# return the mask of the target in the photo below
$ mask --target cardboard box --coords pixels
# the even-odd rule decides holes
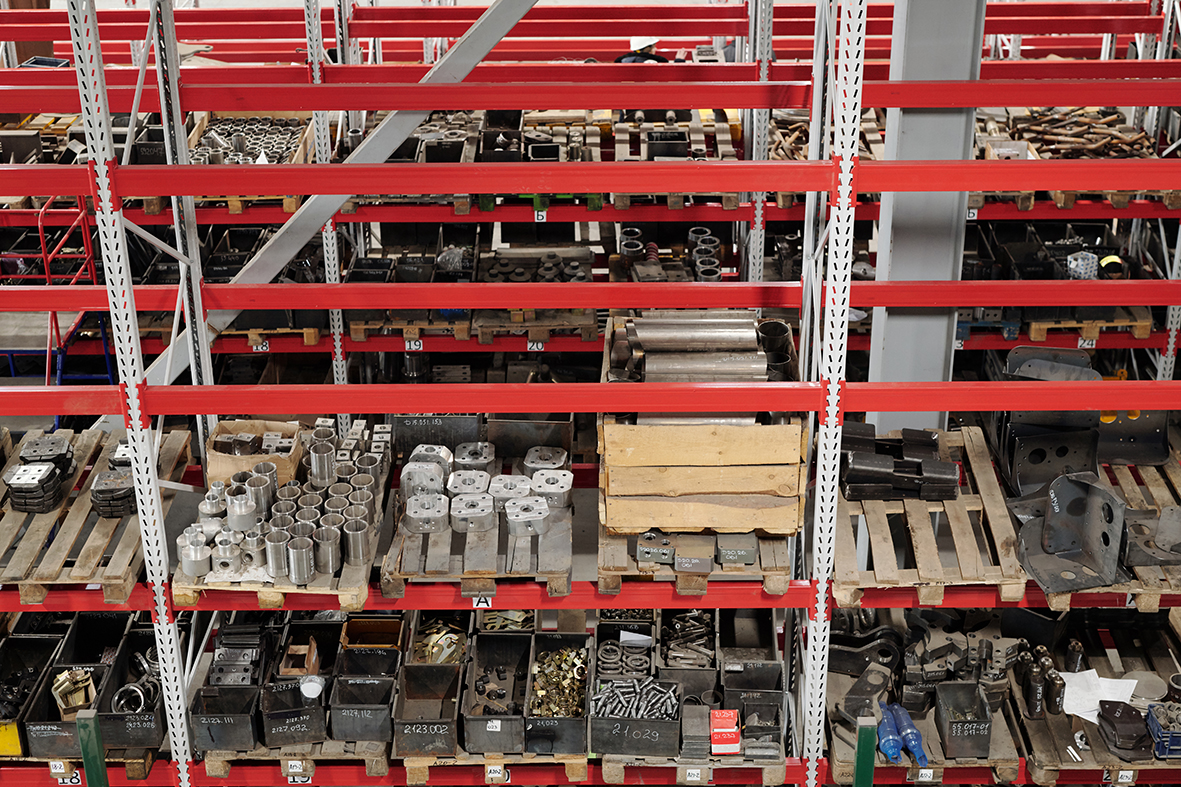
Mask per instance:
[[[736,754],[741,753],[741,737],[738,727],[738,710],[711,710],[710,721],[711,754],[715,755]]]
[[[249,471],[260,462],[273,462],[277,468],[278,484],[282,486],[296,476],[303,450],[302,444],[296,439],[291,453],[284,455],[263,453],[239,456],[223,453],[213,449],[214,441],[219,435],[245,433],[261,435],[267,432],[279,432],[286,438],[298,438],[299,426],[288,423],[262,420],[233,420],[219,422],[213,429],[206,447],[208,481],[223,481],[228,485],[232,475],[241,471]]]

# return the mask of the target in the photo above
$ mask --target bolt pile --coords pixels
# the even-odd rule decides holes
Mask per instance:
[[[661,684],[651,677],[641,679],[604,681],[591,699],[591,713],[600,718],[642,718],[672,721],[677,719],[678,698],[676,684]]]
[[[1107,113],[1088,111],[1080,107],[1060,112],[1052,112],[1031,108],[1028,116],[1014,117],[1010,122],[1014,138],[1029,141],[1041,158],[1149,158],[1155,155],[1151,139],[1146,133],[1126,124],[1124,117],[1120,112]]]

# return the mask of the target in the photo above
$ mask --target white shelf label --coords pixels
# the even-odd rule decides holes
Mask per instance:
[[[504,765],[492,765],[486,765],[486,783],[496,783],[505,784],[509,783],[509,772]]]
[[[953,348],[958,351],[964,349],[964,340],[960,339],[954,339],[953,344]]]
[[[967,208],[966,219],[970,221],[976,220],[978,216],[978,209],[974,208]]]
[[[918,769],[915,780],[917,782],[930,782],[935,780],[935,771],[932,769]]]
[[[260,344],[252,346],[252,351],[258,353],[264,353],[269,352],[269,340],[263,340]]]
[[[82,785],[82,780],[81,771],[76,771],[68,777],[59,777],[57,781],[59,785],[68,786],[73,786]]]
[[[1114,784],[1132,784],[1135,782],[1136,772],[1132,770],[1118,770],[1118,771],[1104,770],[1104,782]]]
[[[534,210],[534,219],[535,223],[547,223],[547,210]]]
[[[527,340],[527,352],[539,352],[544,351],[546,342],[542,341]]]
[[[289,760],[287,769],[289,773],[303,773],[304,768],[303,766],[303,762],[299,760]]]
[[[290,785],[305,785],[311,783],[311,776],[301,776],[289,775],[286,782]]]
[[[423,343],[421,339],[409,339],[405,341],[405,351],[410,352],[417,352],[423,350]]]
[[[52,774],[64,774],[67,770],[65,761],[55,761],[49,761],[49,769]]]
[[[686,769],[686,782],[700,782],[702,774],[701,769]]]
[[[1086,339],[1079,337],[1077,344],[1078,349],[1096,349],[1097,339]]]
[[[491,609],[493,599],[489,596],[478,596],[472,598],[472,609]]]
[[[501,722],[498,718],[494,720],[488,720],[486,723],[486,732],[501,732]]]

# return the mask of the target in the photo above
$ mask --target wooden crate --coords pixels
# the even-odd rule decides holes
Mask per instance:
[[[671,781],[678,785],[706,784],[713,781],[713,772],[719,770],[740,769],[759,770],[762,785],[783,785],[786,778],[786,760],[756,760],[746,759],[740,755],[726,756],[713,756],[700,760],[686,760],[679,758],[619,755],[602,755],[601,771],[604,784],[626,784],[626,770],[638,767],[675,770]],[[643,778],[634,779],[634,783],[643,783]],[[661,777],[660,783],[670,783]],[[753,780],[745,783],[753,784]]]
[[[920,605],[942,604],[945,587],[957,585],[993,585],[1004,601],[1019,601],[1024,595],[1028,579],[1017,558],[1016,534],[1006,506],[1005,498],[995,474],[984,435],[979,427],[968,427],[959,432],[940,432],[940,455],[947,460],[961,460],[969,485],[961,487],[955,501],[926,501],[918,500],[849,502],[840,497],[837,521],[833,587],[834,599],[842,607],[858,606],[864,587],[915,587]],[[943,514],[954,540],[957,565],[942,564],[931,523],[931,513]],[[852,517],[864,515],[873,568],[867,571],[859,571]],[[889,515],[903,515],[909,535],[904,552],[908,557],[904,566],[897,563],[898,546],[888,520]]]
[[[318,573],[307,585],[296,585],[287,578],[270,578],[266,581],[210,581],[206,578],[194,578],[177,568],[172,583],[173,602],[177,607],[195,607],[202,592],[213,590],[256,592],[260,609],[276,609],[284,607],[287,593],[337,596],[341,610],[347,612],[361,612],[369,595],[372,561],[359,565],[343,564],[338,576]],[[372,529],[367,553],[375,556],[382,529],[390,526],[393,505],[386,497],[390,469],[386,467],[378,477],[379,496],[376,505],[384,514],[381,527]]]
[[[753,565],[716,564],[711,574],[696,574],[675,571],[671,565],[636,560],[634,545],[628,536],[612,534],[600,523],[598,547],[598,593],[606,595],[618,595],[625,581],[674,581],[676,592],[681,595],[704,595],[708,590],[709,584],[730,581],[761,581],[767,594],[782,595],[789,589],[792,568],[788,547],[788,537],[773,535],[758,535],[758,554]]]
[[[1011,710],[1007,703],[992,714],[992,730],[989,755],[987,759],[947,759],[943,751],[933,708],[922,718],[911,717],[922,736],[929,763],[920,779],[918,769],[909,755],[904,753],[907,782],[925,782],[935,784],[942,782],[945,768],[972,766],[990,768],[997,784],[1013,782],[1019,777],[1021,762],[1012,727]],[[836,784],[852,784],[856,746],[856,729],[842,721],[837,708],[857,679],[851,676],[830,672],[828,676],[827,708],[829,775]],[[889,760],[878,750],[874,753],[877,767],[891,767]]]
[[[1032,321],[1028,323],[1028,333],[1031,342],[1044,342],[1050,329],[1071,329],[1078,328],[1081,340],[1096,341],[1104,329],[1127,328],[1136,339],[1146,339],[1150,337],[1153,325],[1151,310],[1144,306],[1116,307],[1116,318],[1111,320],[1089,320],[1085,321],[1065,320]]]
[[[0,582],[18,584],[22,604],[42,603],[51,589],[72,585],[101,585],[105,603],[126,603],[142,572],[144,561],[139,514],[124,518],[106,518],[98,516],[91,504],[90,487],[97,474],[109,469],[109,460],[123,434],[114,432],[106,438],[106,443],[65,516],[50,539],[50,530],[43,520],[38,527],[31,523],[5,568],[0,571]],[[179,481],[188,464],[191,433],[186,430],[174,430],[166,436],[161,447],[158,463],[159,477]],[[162,514],[166,516],[175,498],[175,490],[164,489],[161,493]],[[79,542],[81,546],[69,567],[70,556]],[[112,544],[114,548],[109,558],[104,556]],[[76,460],[83,464],[76,447]]]
[[[367,777],[384,777],[389,773],[391,744],[387,741],[325,741],[321,743],[297,744],[273,748],[261,746],[250,752],[212,750],[204,753],[206,777],[228,779],[233,762],[271,762],[278,765],[283,776],[310,778],[314,775],[317,763],[359,761],[364,762]]]
[[[451,531],[428,535],[406,533],[398,526],[382,566],[381,583],[383,598],[402,598],[407,582],[458,582],[464,597],[495,596],[497,582],[508,580],[529,579],[546,583],[548,594],[552,597],[569,595],[571,591],[573,509],[561,509],[552,514],[554,521],[547,533],[534,537],[513,538],[499,528],[477,533],[458,534]]]

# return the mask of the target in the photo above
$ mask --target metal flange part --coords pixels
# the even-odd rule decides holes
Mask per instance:
[[[451,500],[450,511],[451,529],[459,533],[488,531],[495,528],[497,521],[494,499],[489,493],[479,493],[475,494],[459,494]]]
[[[415,495],[434,494],[440,494],[444,492],[446,475],[439,464],[431,462],[412,462],[405,463],[402,468],[400,476],[400,489],[403,500],[408,500]]]
[[[457,470],[451,473],[447,486],[448,495],[454,496],[466,494],[479,494],[487,492],[491,476],[483,470]]]
[[[430,494],[428,495],[414,495],[407,500],[406,508],[402,523],[403,528],[410,533],[436,533],[446,531],[449,527],[449,500],[444,494]]]
[[[565,470],[549,470],[539,469],[534,474],[531,480],[531,490],[534,495],[544,498],[551,509],[570,507],[572,500],[573,481],[574,477],[572,472]]]
[[[536,496],[531,496],[506,501],[504,515],[510,536],[527,536],[540,535],[548,532],[550,525],[549,508],[544,498]]]

